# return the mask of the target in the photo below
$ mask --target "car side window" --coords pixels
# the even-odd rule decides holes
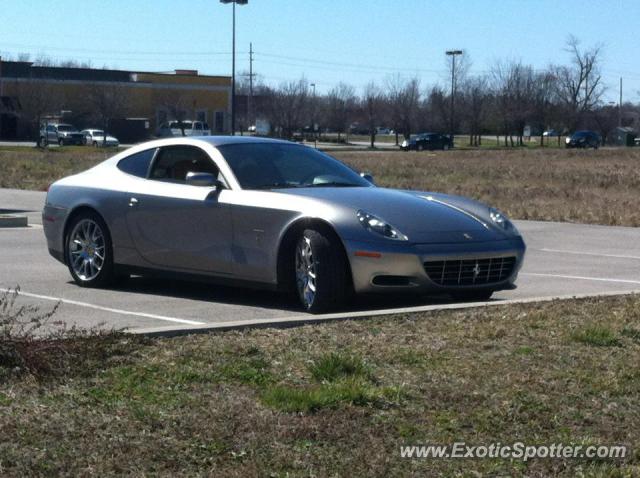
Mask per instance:
[[[156,148],[147,150],[133,154],[124,158],[118,162],[117,166],[121,171],[142,178],[146,178],[152,160],[156,152]]]
[[[208,154],[199,148],[191,146],[171,146],[161,148],[153,164],[149,179],[163,181],[178,183],[185,183],[187,173],[192,172],[209,173],[219,178],[219,172],[218,168]]]

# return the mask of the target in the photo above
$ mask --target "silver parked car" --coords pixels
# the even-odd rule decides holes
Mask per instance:
[[[66,265],[79,286],[104,286],[127,274],[166,274],[295,291],[306,311],[319,312],[341,307],[353,292],[445,292],[462,299],[485,300],[496,290],[512,289],[523,260],[526,247],[516,227],[499,211],[470,199],[427,192],[394,190],[375,186],[371,178],[357,173],[333,157],[306,146],[283,141],[249,137],[167,138],[137,145],[80,174],[61,179],[50,187],[43,212],[43,223],[50,253]]]
[[[53,124],[43,125],[41,130],[40,130],[38,143],[42,148],[48,144],[58,144],[62,146],[71,144],[76,145],[82,145],[85,137],[73,126],[69,124],[60,123],[58,124]]]
[[[104,131],[99,129],[87,129],[80,131],[84,136],[84,144],[87,145],[97,147],[105,146],[110,147],[116,147],[120,144],[118,139],[108,134],[105,135]]]

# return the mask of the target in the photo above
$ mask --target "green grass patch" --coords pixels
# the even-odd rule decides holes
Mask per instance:
[[[590,325],[592,326],[587,326],[580,330],[573,332],[572,339],[577,342],[592,346],[605,347],[620,346],[620,340],[613,330],[607,327],[600,325]]]
[[[349,379],[314,386],[300,387],[279,385],[267,388],[261,397],[264,404],[278,410],[285,412],[314,412],[326,408],[335,408],[346,405],[363,407],[368,406],[384,406],[401,399],[402,393],[401,389],[390,387],[375,387],[365,380]]]
[[[370,373],[369,369],[365,364],[361,357],[354,355],[333,352],[322,356],[309,367],[309,370],[314,379],[318,381],[335,381],[342,378],[349,377],[361,377],[368,378]]]

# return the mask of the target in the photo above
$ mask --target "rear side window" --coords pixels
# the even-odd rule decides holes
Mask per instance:
[[[117,165],[120,170],[126,173],[142,178],[146,178],[152,160],[155,154],[156,150],[154,147],[154,149],[146,150],[129,156],[119,161]]]

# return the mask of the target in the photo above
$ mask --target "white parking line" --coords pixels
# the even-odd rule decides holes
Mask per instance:
[[[556,274],[534,273],[530,273],[522,272],[518,275],[532,276],[539,277],[548,277],[568,279],[583,280],[619,283],[636,284],[640,284],[640,280],[617,279],[613,278],[602,278],[581,276],[565,275]]]
[[[117,314],[148,318],[158,320],[184,324],[191,325],[205,325],[206,323],[202,322],[178,318],[124,310],[100,306],[84,302],[61,298],[54,297],[43,295],[24,292],[21,289],[17,295],[38,299],[59,302],[66,304],[89,308],[97,310],[109,312]],[[13,292],[10,289],[0,288],[0,292]]]
[[[557,253],[566,254],[581,255],[594,256],[614,258],[633,259],[640,260],[640,256],[627,255],[607,254],[587,252],[576,251],[564,250],[559,250],[546,248],[536,249],[542,252]]]

